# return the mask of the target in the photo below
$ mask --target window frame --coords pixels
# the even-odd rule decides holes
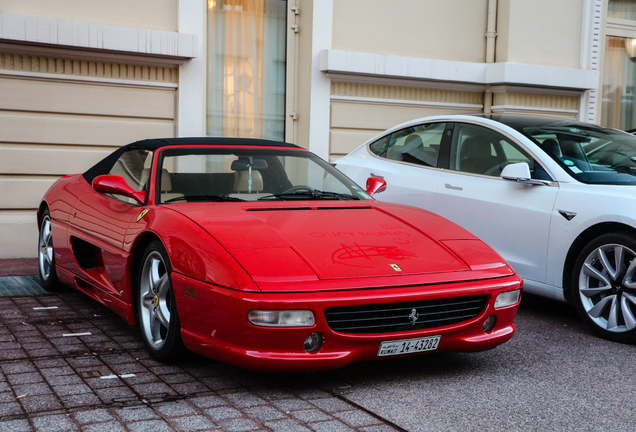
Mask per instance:
[[[494,133],[502,136],[507,141],[511,143],[515,147],[534,161],[535,165],[541,168],[550,179],[544,180],[551,184],[555,182],[555,177],[536,154],[520,142],[503,131],[489,127],[490,126],[479,123],[465,122],[455,122],[453,124],[451,137],[447,141],[448,145],[446,149],[448,156],[448,164],[446,168],[447,171],[459,174],[466,175],[476,176],[493,179],[507,181],[500,176],[502,175],[493,175],[479,174],[450,168],[450,157],[452,144],[458,131],[457,125],[461,126],[465,125],[482,128],[490,133]]]
[[[372,156],[382,160],[394,163],[404,164],[420,168],[441,170],[448,167],[448,153],[446,149],[452,136],[453,122],[445,121],[431,121],[420,123],[412,124],[385,134],[367,145],[367,150]],[[393,135],[397,134],[409,129],[420,127],[426,127],[440,124],[445,124],[438,150],[436,166],[431,166],[418,163],[392,159],[377,153],[372,148],[373,145],[385,139],[390,141]],[[388,146],[382,154],[386,155],[388,148]]]
[[[138,192],[145,191],[144,203],[140,203],[135,200],[114,194],[102,194],[107,197],[123,203],[135,206],[143,206],[147,205],[150,193],[150,177],[151,179],[155,163],[154,159],[155,155],[155,151],[146,148],[138,147],[131,147],[121,153],[113,163],[105,174],[112,174],[112,171],[126,153],[138,151],[146,151],[148,155],[146,160],[150,160],[149,173],[148,177],[145,182],[139,190],[131,186],[125,178],[121,176],[128,185],[129,186]],[[129,171],[124,165],[122,169]],[[131,172],[131,177],[133,176]]]
[[[304,158],[320,167],[340,181],[344,185],[350,184],[354,190],[351,195],[360,192],[364,192],[365,188],[359,185],[339,170],[315,154],[299,148],[297,149],[290,148],[284,149],[280,149],[264,147],[234,147],[180,146],[162,149],[158,152],[156,165],[157,175],[154,184],[154,193],[155,205],[165,205],[171,203],[161,202],[160,198],[161,188],[157,187],[160,183],[161,179],[160,177],[166,158],[175,156],[221,154],[238,154],[258,152],[265,154],[271,153],[271,156],[279,160],[281,172],[284,172],[287,179],[289,178],[283,161],[279,158],[289,156],[293,157]],[[375,200],[369,195],[361,195],[360,200]],[[245,201],[237,203],[242,205],[257,201]],[[289,185],[293,188],[293,182]]]

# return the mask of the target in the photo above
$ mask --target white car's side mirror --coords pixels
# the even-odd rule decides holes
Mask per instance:
[[[504,167],[501,173],[501,178],[507,180],[525,184],[545,185],[545,182],[538,180],[532,179],[528,163],[523,162],[519,163],[509,164]]]

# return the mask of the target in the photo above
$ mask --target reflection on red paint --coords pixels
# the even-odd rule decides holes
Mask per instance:
[[[417,258],[417,254],[392,246],[358,245],[355,241],[352,246],[341,244],[342,247],[335,251],[332,255],[333,263],[337,263],[347,265],[359,267],[371,267],[375,264],[364,265],[360,260],[364,260],[371,261],[372,257],[381,257],[393,260],[405,260],[411,258]]]

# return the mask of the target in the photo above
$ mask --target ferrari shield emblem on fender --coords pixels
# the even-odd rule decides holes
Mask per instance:
[[[137,219],[137,223],[138,222],[148,213],[149,209],[144,209],[140,214]]]
[[[401,272],[403,270],[396,264],[390,264],[390,267],[397,272]]]

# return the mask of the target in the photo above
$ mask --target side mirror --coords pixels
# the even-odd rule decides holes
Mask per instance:
[[[366,186],[366,192],[371,196],[377,193],[381,193],[387,189],[387,183],[383,178],[372,176],[367,179]]]
[[[129,186],[123,178],[124,177],[108,174],[106,175],[102,175],[95,177],[92,183],[92,186],[95,191],[101,193],[119,195],[134,199],[139,203],[143,204],[145,200],[145,192],[136,191]]]
[[[508,164],[504,167],[501,173],[501,178],[506,180],[513,181],[524,184],[545,185],[544,181],[532,179],[528,163],[523,162],[521,163]]]

